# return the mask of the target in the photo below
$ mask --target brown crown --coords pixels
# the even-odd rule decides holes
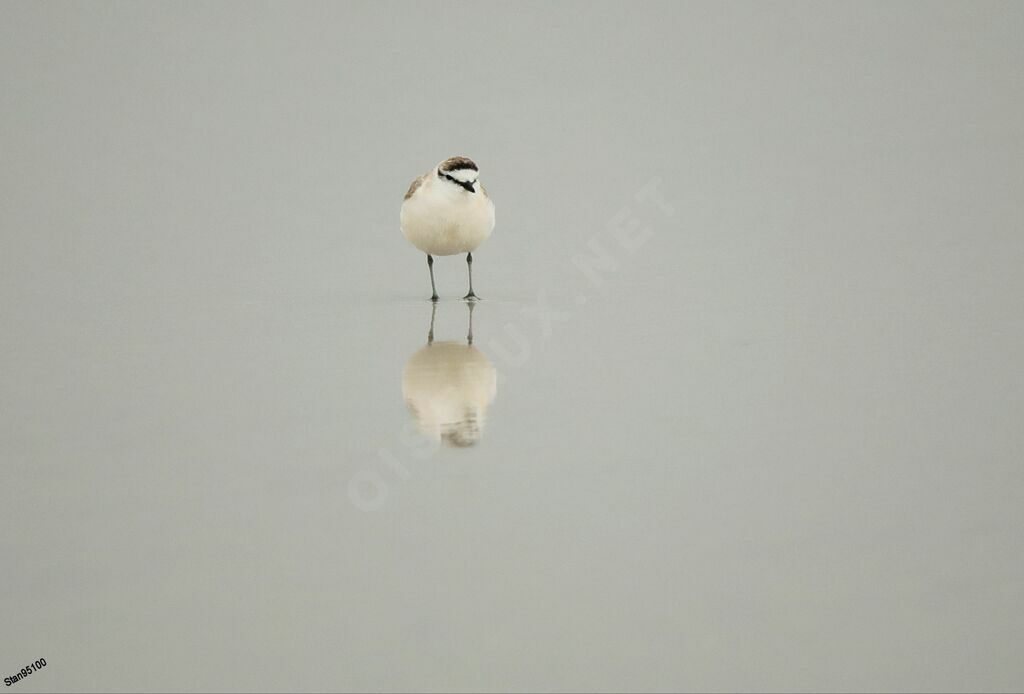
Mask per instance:
[[[477,165],[469,158],[461,156],[454,157],[451,157],[440,164],[439,170],[443,172],[448,172],[461,169],[469,169],[478,171]]]

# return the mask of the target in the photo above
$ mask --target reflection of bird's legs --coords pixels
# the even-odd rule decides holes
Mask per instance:
[[[431,255],[427,253],[427,259],[428,267],[430,275],[432,290],[432,294],[431,301],[437,302],[439,297],[436,291],[433,272],[433,259]]]
[[[472,284],[472,267],[473,259],[471,253],[467,253],[467,263],[469,279],[469,292],[462,298],[465,300],[471,300],[475,301],[479,298],[474,292]]]
[[[467,337],[467,344],[472,345],[473,341],[473,311],[475,307],[475,302],[468,302],[469,318],[469,325]]]
[[[436,302],[432,304],[432,311],[431,316],[430,327],[428,332],[427,341],[428,345],[432,344],[434,337],[434,325],[436,313],[436,306],[437,306]]]

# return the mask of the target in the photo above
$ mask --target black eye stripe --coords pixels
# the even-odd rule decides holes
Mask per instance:
[[[471,183],[461,181],[442,171],[439,169],[437,170],[438,175],[462,187],[469,192],[475,192],[473,186],[475,182]]]
[[[465,183],[446,173],[442,172],[439,171],[439,175],[453,182],[458,183]]]

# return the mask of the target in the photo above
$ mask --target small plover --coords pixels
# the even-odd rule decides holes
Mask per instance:
[[[468,157],[456,156],[442,161],[432,170],[414,180],[407,191],[401,208],[400,225],[405,238],[417,248],[426,254],[432,289],[432,302],[438,300],[433,273],[433,256],[446,256],[465,253],[469,274],[469,292],[463,298],[467,300],[478,300],[472,286],[472,252],[491,235],[494,225],[494,206],[482,184],[478,181],[478,166]]]

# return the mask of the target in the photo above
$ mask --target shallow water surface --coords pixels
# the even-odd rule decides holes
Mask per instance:
[[[1024,593],[1024,321],[1021,44],[1024,14],[1017,5],[880,6],[520,5],[512,7],[329,5],[175,7],[12,5],[0,27],[1,114],[0,393],[0,670],[6,676],[42,656],[49,663],[11,691],[1020,690]],[[412,178],[450,154],[473,155],[498,209],[495,236],[473,256],[478,305],[465,303],[465,259],[437,258],[439,302],[432,305],[425,258],[406,244],[396,225],[403,192]],[[424,82],[421,59],[449,43],[454,25],[464,40]],[[574,27],[572,46],[552,38],[544,27]]]

